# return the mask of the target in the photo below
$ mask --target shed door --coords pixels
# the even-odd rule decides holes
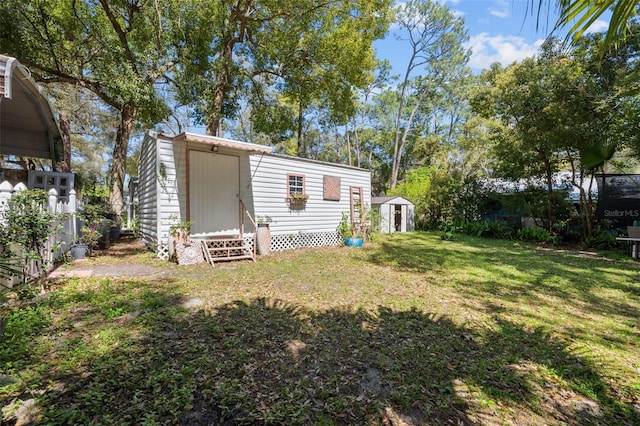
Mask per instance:
[[[190,220],[194,221],[192,228],[192,233],[198,233],[220,231],[226,231],[233,233],[239,233],[239,158],[235,156],[222,155],[198,151],[189,151],[189,205]]]
[[[403,217],[402,212],[402,205],[394,205],[394,232],[402,232],[402,221]]]

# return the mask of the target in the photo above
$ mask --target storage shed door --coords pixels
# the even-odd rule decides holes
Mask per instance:
[[[202,233],[220,231],[239,233],[239,158],[235,156],[221,155],[198,151],[190,151],[189,158],[189,192],[190,220],[194,221],[192,228],[192,233]]]

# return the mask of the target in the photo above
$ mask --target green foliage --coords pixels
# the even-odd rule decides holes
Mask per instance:
[[[425,0],[411,0],[398,5],[396,11],[396,24],[403,33],[400,37],[407,42],[410,54],[399,85],[394,94],[397,100],[392,104],[393,124],[393,145],[390,149],[391,157],[391,167],[390,186],[393,190],[399,182],[400,171],[406,158],[413,146],[424,153],[419,157],[426,157],[428,165],[434,147],[447,142],[446,136],[436,135],[431,131],[438,118],[434,112],[444,105],[450,109],[443,114],[452,117],[458,117],[457,111],[448,102],[456,87],[462,86],[461,81],[470,73],[466,66],[469,52],[462,46],[468,38],[463,19],[452,12],[449,8],[437,1]],[[443,128],[452,129],[443,123]]]
[[[176,60],[173,56],[171,46],[178,44],[168,38],[171,33],[165,25],[173,20],[165,14],[173,9],[165,6],[161,8],[153,2],[49,0],[5,0],[0,5],[0,30],[0,50],[18,58],[30,68],[34,77],[43,82],[61,82],[82,87],[93,92],[107,108],[118,113],[117,129],[112,129],[113,151],[110,183],[112,210],[120,215],[123,204],[123,188],[129,139],[137,122],[150,127],[168,115],[169,111],[161,90],[156,90],[156,86],[173,68]]]
[[[341,236],[343,240],[352,236],[351,222],[349,217],[349,213],[347,212],[342,212],[342,216],[338,226],[337,231]]]
[[[24,268],[33,259],[40,268],[46,267],[43,263],[45,246],[50,237],[57,231],[57,222],[60,218],[60,214],[48,211],[48,193],[42,190],[26,190],[13,195],[7,203],[7,207],[1,215],[6,227],[0,234],[0,246],[3,250],[4,256],[9,258],[18,256],[22,258]]]
[[[514,238],[515,232],[514,228],[499,222],[487,221],[481,221],[477,222],[467,221],[459,225],[460,232],[467,235],[491,239],[503,239],[508,240]]]
[[[285,0],[277,2],[261,1],[248,4],[224,2],[175,2],[172,6],[174,15],[181,17],[173,21],[172,33],[176,43],[179,64],[175,77],[178,83],[178,98],[194,106],[200,121],[207,124],[209,133],[215,133],[222,119],[237,117],[241,100],[248,100],[259,133],[274,127],[277,141],[284,141],[295,135],[301,136],[304,127],[302,121],[308,107],[314,105],[320,110],[327,111],[328,122],[344,123],[353,110],[354,101],[353,88],[365,86],[375,65],[372,41],[384,35],[388,26],[391,2],[387,0],[353,0],[329,3],[318,1]]]
[[[0,303],[2,302],[6,292],[10,290],[10,287],[4,285],[15,276],[22,276],[23,272],[22,265],[22,259],[16,255],[13,245],[13,241],[10,227],[2,225],[0,228]],[[3,210],[2,217],[5,214]]]
[[[95,208],[99,208],[104,211],[108,211],[108,207],[109,189],[106,185],[95,182],[88,182],[88,185],[84,186],[82,192],[83,199],[84,199],[86,204],[96,206]]]
[[[517,230],[516,237],[518,240],[525,241],[556,244],[558,243],[558,236],[553,235],[546,229],[535,227],[528,227]]]
[[[606,0],[598,2],[583,0],[550,1],[557,5],[558,15],[556,27],[569,27],[566,38],[576,43],[582,39],[596,21],[600,21],[603,15],[610,14],[605,39],[598,53],[603,55],[612,48],[616,48],[629,36],[634,33],[628,26],[637,14],[637,2],[633,0]],[[537,2],[538,14],[538,23],[541,18],[544,5],[550,2],[546,0],[530,0],[532,6],[532,12],[536,7]]]
[[[16,360],[20,363],[30,360],[33,355],[33,340],[41,331],[47,327],[51,320],[49,311],[45,308],[37,306],[26,306],[19,309],[12,310],[7,314],[4,332],[4,337],[0,332],[0,340],[4,342],[6,338],[11,344],[0,344],[0,366],[9,360]]]
[[[583,248],[593,248],[601,250],[612,250],[617,248],[619,244],[616,239],[616,235],[610,232],[602,231],[596,235],[586,238],[583,242]]]
[[[188,220],[190,221],[180,221],[171,225],[170,228],[171,235],[175,237],[182,233],[186,233],[186,235],[189,235],[192,225],[196,222],[192,220]]]
[[[532,218],[538,226],[549,228],[548,215],[549,195],[547,190],[538,187],[530,186],[521,191],[493,195],[493,199],[497,202],[500,207],[524,217]],[[570,221],[575,212],[575,208],[572,201],[569,199],[567,190],[554,190],[551,196],[552,216],[552,221],[554,225],[554,230],[561,229],[563,225]]]
[[[544,218],[544,226],[550,230],[556,228],[555,219],[565,213],[554,211],[560,204],[550,195],[553,183],[551,177],[560,170],[571,170],[571,180],[575,186],[580,186],[582,180],[605,166],[622,146],[633,146],[638,137],[638,121],[622,118],[637,116],[638,105],[629,88],[628,75],[636,75],[638,71],[637,53],[640,45],[636,36],[619,49],[602,56],[596,53],[602,43],[602,36],[598,34],[582,38],[573,50],[554,39],[545,41],[537,59],[530,58],[503,68],[497,65],[482,74],[486,84],[478,86],[471,102],[475,111],[485,117],[498,119],[503,126],[490,129],[494,143],[493,152],[497,160],[494,169],[498,175],[512,179],[529,178],[544,179],[548,188],[544,215],[537,214],[537,218]],[[592,225],[592,207],[588,199],[581,199],[582,226],[587,235],[595,231]]]
[[[458,222],[477,216],[478,207],[476,198],[480,195],[474,192],[474,186],[471,178],[466,182],[462,181],[460,176],[456,172],[451,173],[430,167],[421,167],[409,171],[405,180],[394,189],[388,191],[389,195],[400,195],[412,201],[415,205],[415,225],[417,229],[438,229],[441,223],[449,221]]]
[[[79,218],[85,222],[88,226],[99,228],[102,221],[105,217],[107,210],[108,206],[104,203],[92,204],[88,202],[83,205],[79,214]]]
[[[442,224],[442,228],[443,234],[441,235],[441,239],[446,241],[450,241],[454,239],[454,229],[453,225],[449,222],[446,222]]]
[[[0,288],[2,288],[1,292],[5,291],[10,289],[4,283],[4,282],[22,274],[22,270],[21,259],[12,255],[12,253],[3,248],[1,252],[2,254],[0,257]],[[0,238],[5,239],[1,237]]]
[[[77,242],[81,244],[85,244],[89,246],[89,248],[95,247],[102,236],[102,232],[97,228],[90,226],[85,225],[81,227],[81,233],[77,240]]]

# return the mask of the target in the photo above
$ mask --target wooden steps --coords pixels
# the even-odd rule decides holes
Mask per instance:
[[[201,240],[202,248],[207,262],[214,266],[216,262],[229,261],[245,259],[252,259],[255,263],[255,254],[253,250],[245,244],[245,239],[238,236],[217,236],[210,238]]]

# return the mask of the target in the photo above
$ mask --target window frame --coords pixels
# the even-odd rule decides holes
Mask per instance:
[[[297,193],[306,194],[306,178],[304,174],[291,173],[287,173],[287,198],[290,198],[291,194],[295,192]],[[291,178],[301,178],[302,182],[301,187],[297,185],[291,185]],[[300,191],[295,190],[297,191],[292,192],[292,191],[295,187],[295,189],[299,188],[302,190]]]

